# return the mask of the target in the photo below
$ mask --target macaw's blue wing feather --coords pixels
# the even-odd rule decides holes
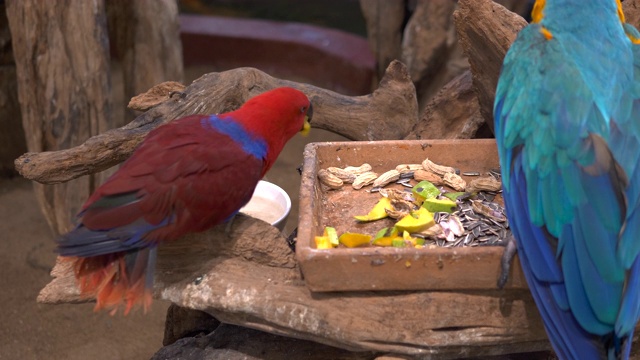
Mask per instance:
[[[640,60],[638,46],[632,44],[622,31],[607,45],[578,41],[575,35],[554,31],[552,40],[546,36],[540,24],[534,24],[522,30],[506,57],[497,90],[494,111],[496,135],[503,177],[505,203],[526,278],[555,349],[563,359],[579,359],[624,358],[640,311],[640,265],[638,259],[640,247],[640,182],[628,180],[640,178]],[[612,46],[612,50],[600,53],[591,49],[598,46]],[[618,41],[620,46],[610,45]]]
[[[516,153],[514,167],[519,170],[512,172],[509,196],[504,198],[512,205],[506,208],[512,229],[518,230],[516,235],[518,239],[528,239],[533,241],[518,241],[519,257],[532,294],[537,304],[549,304],[545,306],[538,305],[539,310],[550,338],[555,340],[554,347],[561,359],[597,359],[602,351],[595,340],[586,333],[569,310],[569,302],[560,267],[556,260],[552,242],[544,229],[531,223],[528,212],[526,184],[522,180],[525,176],[521,163],[522,157]]]

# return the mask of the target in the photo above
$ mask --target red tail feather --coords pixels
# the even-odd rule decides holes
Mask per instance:
[[[74,269],[77,281],[83,298],[96,298],[96,305],[93,311],[98,311],[102,309],[110,310],[113,316],[123,304],[125,316],[135,307],[141,304],[145,313],[152,303],[152,289],[147,286],[146,278],[153,275],[145,272],[148,260],[148,254],[135,254],[136,258],[133,273],[127,270],[124,253],[113,254],[84,258],[70,258],[74,262]]]

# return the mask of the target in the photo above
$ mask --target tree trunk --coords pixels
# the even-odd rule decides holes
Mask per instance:
[[[18,82],[18,94],[29,151],[52,151],[76,146],[91,136],[105,131],[113,126],[110,116],[110,88],[108,40],[106,30],[106,17],[103,1],[67,0],[54,2],[34,0],[7,0],[7,13],[12,37]],[[93,190],[95,183],[94,175],[53,186],[35,184],[35,192],[49,224],[57,234],[68,230],[82,203]]]
[[[8,20],[6,16],[5,5],[0,2],[0,110],[0,122],[1,126],[0,137],[0,176],[7,176],[18,175],[14,168],[14,159],[21,155],[27,149],[25,140],[24,131],[22,127],[20,109],[18,104],[16,69],[11,43],[11,37],[9,29]]]
[[[400,59],[401,53],[401,43],[406,7],[405,0],[360,0],[361,10],[366,21],[368,38],[372,52],[374,53],[377,63],[377,79],[382,78],[386,68],[393,60]]]
[[[154,85],[167,81],[183,82],[183,65],[178,14],[177,0],[132,1],[126,0],[107,1],[109,36],[114,46],[117,58],[121,59],[124,78],[124,98],[127,100],[150,89]],[[135,117],[135,112],[131,110],[126,118],[115,119],[116,126],[123,126]]]

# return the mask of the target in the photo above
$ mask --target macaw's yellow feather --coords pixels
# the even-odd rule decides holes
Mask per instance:
[[[546,0],[536,0],[533,7],[531,14],[531,18],[533,23],[538,23],[542,20],[544,16],[543,11],[546,4]]]
[[[623,24],[627,21],[625,21],[625,16],[623,11],[621,2],[620,0],[616,0],[617,6],[617,13],[621,23]]]

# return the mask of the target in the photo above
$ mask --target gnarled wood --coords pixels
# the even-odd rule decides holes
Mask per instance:
[[[414,128],[410,135],[405,138],[406,140],[421,139],[448,139],[457,138],[462,139],[473,138],[480,127],[484,124],[485,120],[480,113],[480,107],[472,85],[472,77],[470,72],[466,71],[443,87],[426,106],[419,121]]]
[[[406,64],[413,82],[416,86],[420,108],[424,107],[427,101],[444,85],[466,69],[468,65],[462,57],[461,52],[456,50],[455,33],[453,27],[453,13],[456,7],[456,2],[447,0],[418,0],[403,32],[400,60]]]
[[[473,76],[473,82],[480,106],[481,114],[493,132],[493,105],[498,78],[505,54],[518,33],[527,23],[523,18],[491,0],[460,0],[454,16],[454,20],[460,43],[470,63]]]
[[[378,78],[382,77],[386,67],[390,63],[394,60],[400,58],[401,52],[401,43],[406,4],[404,0],[399,1],[377,0],[360,0],[360,5],[363,16],[366,22],[368,38],[371,49],[377,61],[377,74]]]
[[[549,348],[542,324],[529,293],[524,291],[396,292],[359,292],[311,293],[305,285],[285,238],[274,228],[261,221],[239,215],[234,221],[229,238],[224,232],[224,225],[202,233],[190,235],[160,247],[154,295],[183,307],[205,311],[221,321],[295,338],[311,340],[349,350],[382,352],[411,355],[421,358],[436,356],[443,359],[541,350]],[[53,303],[81,301],[66,263],[60,261],[54,270],[55,279],[40,293],[39,302]]]
[[[124,78],[124,99],[129,99],[138,94],[161,82],[168,81],[183,81],[183,55],[180,37],[180,31],[178,17],[177,0],[136,1],[119,0],[106,1],[106,8],[109,22],[110,40],[115,44],[116,54],[122,62],[122,67]],[[125,119],[116,119],[118,127],[126,123]]]
[[[106,130],[112,126],[110,115],[110,93],[108,44],[106,32],[106,19],[103,2],[98,1],[70,0],[54,2],[32,0],[6,1],[18,79],[18,94],[27,141],[27,149],[33,152],[58,150],[78,145],[82,140]],[[89,196],[99,179],[94,176],[53,187],[35,186],[36,195],[51,228],[58,233],[67,231],[83,201]]]
[[[25,136],[21,120],[21,114],[18,100],[16,67],[13,55],[9,27],[4,4],[0,2],[0,110],[0,122],[1,126],[0,137],[0,177],[17,175],[13,163],[15,158],[27,150]]]
[[[144,113],[124,127],[108,131],[88,139],[85,143],[70,149],[52,152],[26,153],[16,160],[16,167],[22,176],[43,183],[49,184],[62,182],[106,169],[126,159],[149,131],[158,126],[174,119],[193,114],[214,114],[236,109],[249,98],[276,87],[289,86],[299,89],[308,95],[314,106],[314,115],[312,126],[334,132],[354,140],[402,139],[410,132],[417,120],[418,112],[414,86],[408,77],[405,66],[395,60],[389,66],[379,88],[369,95],[353,97],[345,96],[313,86],[274,78],[261,71],[250,68],[241,68],[218,73],[206,74],[184,89],[184,96],[175,96]]]

